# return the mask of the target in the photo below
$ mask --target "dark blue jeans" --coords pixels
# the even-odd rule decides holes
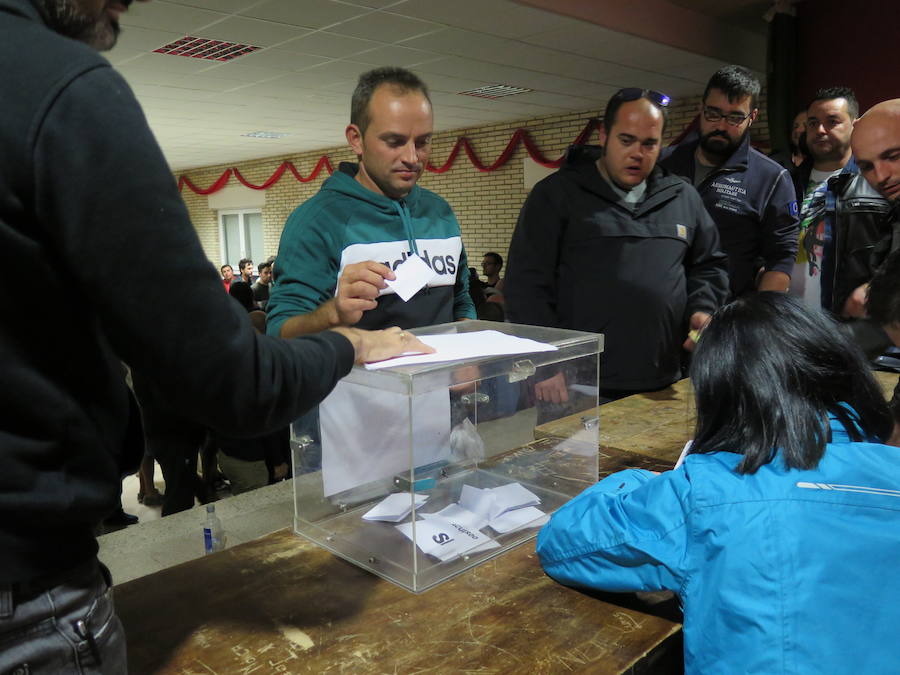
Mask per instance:
[[[111,582],[108,570],[95,559],[57,578],[49,589],[43,589],[40,584],[0,584],[0,674],[11,675],[57,674],[120,675],[127,673],[125,638],[121,622],[114,612]]]

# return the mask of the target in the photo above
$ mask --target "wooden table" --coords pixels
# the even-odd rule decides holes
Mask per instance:
[[[582,424],[582,418],[599,416],[601,454],[605,451],[618,451],[635,453],[674,464],[687,440],[692,436],[695,419],[695,411],[692,392],[689,380],[683,379],[672,386],[656,392],[633,395],[588,411],[569,416],[535,427],[536,438],[551,437],[570,437]]]
[[[653,660],[679,633],[680,624],[606,603],[558,585],[542,574],[532,545],[525,544],[423,594],[417,596],[368,573],[283,530],[246,544],[138,579],[116,588],[116,604],[128,636],[130,673],[176,673],[180,675],[304,673],[466,673],[652,672]]]
[[[617,604],[606,602],[557,585],[542,573],[530,542],[417,596],[364,571],[299,538],[286,529],[257,540],[117,586],[116,603],[128,636],[129,664],[131,675],[170,673],[180,675],[306,673],[659,673],[657,660],[678,647],[680,624]],[[633,464],[662,469],[674,462],[693,429],[694,413],[688,381],[682,381],[664,391],[630,397],[601,407],[601,474]],[[584,413],[536,429],[536,436],[566,435],[563,426],[580,425]],[[896,384],[896,374],[878,374],[886,393]]]

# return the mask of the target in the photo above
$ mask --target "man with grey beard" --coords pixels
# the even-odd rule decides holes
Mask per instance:
[[[282,428],[322,400],[353,364],[426,348],[398,328],[370,332],[344,327],[289,341],[256,334],[243,309],[222,292],[221,279],[207,260],[165,160],[129,87],[96,50],[112,48],[130,0],[0,0],[0,258],[33,271],[33,302],[23,305],[11,286],[0,291],[0,366],[4,385],[0,390],[0,673],[127,673],[124,633],[113,609],[109,572],[99,563],[94,528],[116,505],[123,475],[134,472],[143,452],[138,410],[128,391],[121,361],[143,374],[182,418],[230,436],[254,436]],[[172,298],[145,269],[162,260],[186,288]]]

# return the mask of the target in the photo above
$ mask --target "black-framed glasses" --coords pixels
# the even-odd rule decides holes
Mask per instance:
[[[744,115],[736,112],[723,115],[722,111],[714,107],[703,106],[703,115],[706,121],[716,123],[724,118],[729,125],[734,126],[738,126],[752,115],[752,111]]]
[[[661,107],[665,107],[669,105],[671,98],[663,93],[653,90],[632,87],[620,89],[612,98],[618,98],[625,102],[637,100],[646,96],[652,102]]]

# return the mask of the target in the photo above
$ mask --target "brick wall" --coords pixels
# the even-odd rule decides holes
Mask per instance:
[[[470,257],[470,264],[480,268],[482,254],[493,249],[505,257],[520,208],[526,196],[523,177],[523,160],[529,161],[524,147],[520,145],[506,165],[491,173],[477,172],[463,152],[459,155],[452,169],[444,174],[425,173],[420,180],[421,185],[440,194],[452,205],[462,227],[463,240]],[[557,158],[583,128],[588,119],[599,111],[583,112],[457,130],[436,134],[430,162],[437,167],[443,164],[458,136],[467,135],[483,164],[490,165],[503,150],[515,129],[525,127],[546,158]],[[263,211],[265,255],[276,253],[283,224],[293,209],[316,192],[327,175],[324,170],[315,181],[300,184],[288,171],[275,186],[266,191],[266,204]],[[346,146],[292,155],[267,158],[239,164],[241,174],[253,184],[263,183],[284,160],[290,160],[304,176],[309,174],[320,156],[327,153],[336,169],[338,162],[356,159]],[[208,257],[218,266],[220,254],[217,212],[209,208],[206,196],[197,195],[185,188],[182,194]],[[697,96],[677,98],[671,106],[665,142],[678,135],[696,114],[700,92]],[[228,166],[221,165],[183,172],[199,187],[208,187]],[[764,94],[760,102],[760,119],[754,126],[754,141],[766,145],[769,141]]]

